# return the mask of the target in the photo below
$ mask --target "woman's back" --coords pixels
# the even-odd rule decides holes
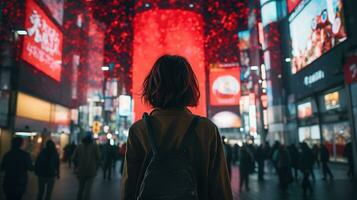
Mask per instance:
[[[200,118],[195,130],[196,137],[192,142],[188,152],[188,159],[191,163],[197,179],[198,192],[200,199],[232,199],[232,195],[229,178],[219,133],[215,125],[206,118]],[[145,122],[142,119],[132,126],[129,134],[127,160],[123,177],[123,199],[132,199],[138,186],[130,183],[140,182],[142,178],[142,173],[146,166],[147,162],[150,158],[151,147],[148,141],[148,134]],[[189,126],[193,118],[193,114],[186,109],[171,109],[167,110],[157,109],[153,111],[151,115],[153,127],[155,131],[156,141],[159,147],[159,152],[171,152],[178,149]]]

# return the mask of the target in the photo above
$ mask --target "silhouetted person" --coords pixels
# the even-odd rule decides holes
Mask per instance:
[[[232,172],[232,147],[228,144],[227,144],[225,140],[227,139],[223,136],[222,137],[223,146],[224,154],[226,159],[229,175],[230,179],[231,178]]]
[[[227,166],[224,156],[223,144],[218,129],[211,121],[204,117],[200,117],[193,114],[186,108],[189,106],[197,106],[199,98],[199,89],[197,80],[191,66],[185,58],[175,55],[163,55],[157,60],[149,73],[146,77],[143,84],[143,100],[151,106],[153,110],[149,115],[145,115],[145,119],[139,120],[130,127],[124,164],[124,169],[121,181],[121,200],[132,200],[138,198],[137,191],[138,183],[146,189],[146,185],[141,185],[143,178],[142,170],[147,171],[148,162],[152,159],[154,143],[160,148],[155,152],[161,154],[167,154],[171,152],[182,152],[182,144],[186,150],[184,157],[190,165],[193,170],[194,176],[187,175],[195,180],[197,189],[191,192],[190,197],[195,196],[195,199],[233,200],[232,193]],[[161,184],[152,185],[153,190],[160,190]],[[160,197],[164,194],[167,198],[167,191],[161,191]],[[181,192],[182,196],[187,192]],[[192,139],[183,139],[188,137]]]
[[[246,145],[243,145],[242,149],[241,147],[240,158],[240,163],[239,167],[240,171],[240,192],[245,184],[246,191],[250,190],[249,189],[249,174],[251,173],[252,169],[252,162],[253,162],[251,154],[249,153]]]
[[[277,156],[277,166],[279,181],[282,191],[286,191],[288,187],[288,185],[291,181],[292,180],[291,169],[291,160],[290,155],[287,149],[282,145],[279,150]]]
[[[347,159],[349,168],[347,173],[348,177],[353,178],[354,178],[355,174],[354,176],[354,162],[353,157],[352,144],[350,140],[345,146],[344,152],[343,153],[344,157],[348,158]]]
[[[281,145],[279,141],[275,141],[275,142],[272,148],[271,149],[270,156],[271,162],[272,160],[273,166],[274,167],[276,174],[277,172],[277,157],[276,157],[280,148]]]
[[[289,146],[289,152],[291,159],[291,164],[293,172],[294,178],[296,180],[298,179],[299,163],[299,158],[300,160],[299,156],[300,156],[299,152],[297,148],[294,144],[293,144]]]
[[[90,196],[91,188],[95,177],[97,173],[97,169],[99,165],[100,159],[100,154],[97,145],[93,143],[92,134],[88,132],[88,135],[82,140],[82,144],[77,147],[73,154],[73,161],[75,166],[75,170],[79,183],[79,187],[77,196],[77,200],[89,200]]]
[[[60,163],[59,156],[54,142],[50,140],[49,139],[46,143],[45,147],[40,153],[36,161],[35,168],[35,172],[38,177],[38,193],[37,200],[43,200],[43,199],[47,200],[51,199],[51,196],[55,181],[56,176],[58,179],[60,176],[60,167],[59,169]],[[46,187],[46,191],[45,193],[45,189]]]
[[[113,164],[115,162],[116,154],[115,149],[110,145],[110,141],[108,140],[106,144],[103,147],[102,157],[103,163],[103,179],[106,179],[111,180]]]
[[[264,150],[264,146],[262,144],[257,148],[255,156],[255,159],[258,165],[258,179],[259,181],[263,181],[264,179],[264,174],[265,162],[266,154]]]
[[[330,179],[334,179],[332,178],[334,177],[328,165],[330,158],[329,152],[327,148],[324,144],[321,144],[320,153],[322,167],[323,175],[323,180],[326,180],[329,175]]]
[[[308,191],[310,192],[310,195],[313,191],[312,186],[309,177],[313,167],[314,158],[313,157],[313,153],[312,151],[304,141],[302,144],[301,142],[301,148],[300,163],[299,161],[300,168],[303,174],[303,181],[302,185],[303,191],[304,196],[306,196]]]
[[[233,147],[233,152],[234,164],[238,164],[237,163],[239,160],[239,154],[240,148],[238,144],[234,144]]]
[[[21,200],[25,192],[28,180],[28,170],[33,170],[32,160],[31,162],[30,154],[22,150],[21,148],[23,144],[23,139],[19,137],[14,137],[11,142],[11,150],[4,155],[1,167],[1,171],[4,171],[3,189],[7,200]]]
[[[314,144],[312,149],[314,157],[314,164],[316,163],[318,168],[320,168],[320,160],[321,162],[320,153],[320,147],[316,144]]]
[[[124,164],[126,149],[126,142],[122,144],[119,151],[120,156],[122,160],[121,159],[120,174],[123,174]]]
[[[64,149],[64,154],[66,159],[68,163],[68,165],[71,169],[72,162],[72,158],[71,160],[74,151],[76,148],[76,146],[74,142],[70,143],[72,144],[67,144]]]

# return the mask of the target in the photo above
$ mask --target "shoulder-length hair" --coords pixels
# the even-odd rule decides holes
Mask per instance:
[[[143,85],[143,90],[142,97],[146,103],[150,104],[152,107],[165,108],[181,107],[192,106],[197,106],[200,95],[197,79],[194,73],[190,64],[184,57],[176,55],[163,55],[156,61],[152,68],[150,72],[145,79]]]

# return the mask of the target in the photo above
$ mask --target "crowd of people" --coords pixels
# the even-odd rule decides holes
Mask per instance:
[[[60,165],[61,159],[55,144],[52,140],[48,139],[34,161],[28,152],[23,150],[23,146],[24,140],[20,137],[14,137],[12,140],[11,149],[3,158],[0,170],[4,172],[3,187],[4,194],[7,200],[21,200],[25,193],[28,181],[28,172],[32,170],[38,178],[38,185],[37,200],[50,200],[55,183],[55,180],[60,178]],[[103,179],[111,180],[112,172],[116,167],[116,163],[118,159],[124,159],[125,151],[125,143],[117,146],[112,145],[108,142],[101,145],[96,145],[90,133],[82,139],[82,143],[77,146],[73,143],[66,145],[63,151],[62,161],[68,162],[68,167],[76,174],[79,184],[77,196],[78,200],[90,199],[91,186],[97,174],[98,168],[102,167],[103,175]],[[121,168],[118,173],[123,173]]]
[[[333,180],[334,176],[329,166],[330,157],[330,153],[325,144],[314,144],[311,148],[307,143],[303,142],[297,145],[293,144],[286,146],[277,141],[271,146],[267,142],[258,146],[251,144],[244,144],[240,148],[236,143],[233,147],[224,142],[226,152],[231,152],[225,154],[229,169],[232,165],[239,164],[240,176],[240,191],[244,186],[248,192],[249,190],[249,175],[255,172],[257,172],[259,182],[264,180],[265,169],[269,169],[274,172],[278,177],[281,190],[285,192],[293,181],[297,181],[302,177],[302,187],[304,195],[311,194],[313,190],[310,180],[315,180],[314,168],[321,168],[322,180]],[[347,143],[345,148],[344,155],[348,162],[348,170],[347,174],[349,178],[353,178],[353,160],[351,143]],[[227,140],[223,136],[223,141]]]

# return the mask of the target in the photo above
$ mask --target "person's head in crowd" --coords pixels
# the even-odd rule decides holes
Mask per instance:
[[[197,79],[193,71],[191,66],[187,60],[183,57],[178,55],[163,55],[155,62],[151,70],[144,80],[143,87],[142,97],[145,102],[155,108],[160,108],[164,109],[185,107],[190,106],[197,106],[200,95]]]
[[[14,149],[20,149],[22,147],[23,143],[23,138],[19,137],[14,137],[11,142],[11,148]]]

